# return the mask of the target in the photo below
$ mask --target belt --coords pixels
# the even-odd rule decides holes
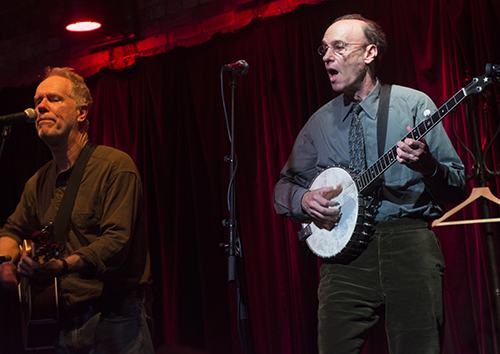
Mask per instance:
[[[83,317],[88,319],[90,317],[94,314],[105,311],[112,311],[121,307],[125,301],[133,299],[141,299],[146,300],[149,291],[141,287],[141,288],[130,289],[113,294],[109,294],[96,298],[83,301],[68,308],[62,308],[60,312],[60,319],[62,323],[68,322],[74,322],[73,318]]]

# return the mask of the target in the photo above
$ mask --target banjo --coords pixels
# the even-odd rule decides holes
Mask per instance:
[[[340,166],[327,167],[314,178],[309,188],[310,191],[322,187],[341,185],[327,198],[339,203],[342,209],[341,217],[337,224],[316,222],[304,223],[298,234],[300,240],[304,240],[313,253],[322,258],[330,258],[340,262],[348,262],[354,260],[366,248],[371,237],[379,202],[374,196],[364,196],[363,192],[391,166],[397,161],[397,145],[394,145],[375,162],[363,172],[359,174]],[[480,77],[472,79],[470,83],[459,91],[433,114],[428,114],[424,120],[402,138],[401,142],[407,138],[418,140],[423,137],[469,95],[482,92],[484,88],[494,80],[498,83],[500,71],[500,66],[486,64],[486,73]]]

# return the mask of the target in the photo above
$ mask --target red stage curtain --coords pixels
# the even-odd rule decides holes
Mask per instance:
[[[233,34],[220,34],[203,44],[140,60],[133,66],[120,71],[103,70],[87,80],[96,101],[91,114],[90,137],[92,142],[113,146],[130,153],[142,173],[145,191],[148,235],[152,259],[157,343],[192,348],[215,354],[241,352],[237,330],[235,285],[227,283],[227,257],[220,245],[227,241],[228,230],[222,226],[222,220],[228,217],[226,194],[229,183],[229,164],[223,160],[231,151],[222,107],[220,73],[221,65],[244,59],[250,64],[249,74],[236,78],[235,119],[235,144],[238,163],[236,178],[238,227],[243,257],[241,286],[243,295],[247,294],[252,337],[256,353],[316,354],[316,289],[318,282],[318,262],[296,236],[299,226],[277,216],[272,205],[272,191],[298,132],[312,113],[333,97],[321,59],[316,52],[325,30],[335,18],[346,13],[360,13],[382,25],[389,39],[389,47],[378,76],[385,83],[405,85],[425,91],[439,107],[463,86],[467,70],[471,77],[483,75],[486,63],[500,62],[499,2],[492,0],[460,1],[364,1],[347,2],[329,1],[313,6],[301,6],[291,13],[272,18],[258,19]],[[444,353],[495,353],[500,337],[493,331],[494,301],[485,231],[477,225],[436,228],[447,262],[445,279],[446,325]],[[465,117],[464,105],[443,122],[469,173],[476,164],[454,135],[454,121],[459,138],[474,152],[474,141],[470,125],[473,118],[480,125],[481,145],[485,146],[499,125],[498,89],[491,85],[489,98],[478,95],[471,100],[473,116]],[[28,142],[9,141],[0,173],[21,176],[28,174],[17,164],[15,146],[33,146],[34,131],[29,130],[24,138]],[[387,349],[382,335],[371,337],[364,354],[381,354]],[[488,169],[499,168],[498,141],[486,157]],[[458,218],[478,218],[481,209],[473,204],[459,213]],[[27,160],[32,172],[49,155],[38,153]],[[230,74],[223,73],[223,84],[228,111],[230,107]],[[2,190],[2,195],[12,205],[20,190]],[[495,196],[500,191],[498,178],[490,178],[488,184]],[[498,218],[499,206],[491,203],[489,210]],[[468,191],[479,184],[479,178],[468,182]],[[26,89],[18,89],[19,96],[33,95]],[[11,97],[11,90],[1,90],[2,97]],[[490,106],[485,117],[481,109],[486,103]],[[498,235],[498,224],[493,224],[494,236]],[[3,205],[2,212],[7,216],[9,211]]]

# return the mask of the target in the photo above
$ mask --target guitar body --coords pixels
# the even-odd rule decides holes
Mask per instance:
[[[342,192],[337,196],[331,199],[339,203],[341,207],[341,217],[337,225],[332,228],[327,226],[312,222],[302,225],[309,235],[305,240],[311,251],[321,258],[335,258],[340,261],[349,261],[354,259],[366,248],[371,236],[371,226],[374,221],[375,211],[373,198],[361,196],[358,191],[355,181],[351,176],[350,172],[342,167],[335,166],[327,168],[317,175],[311,184],[310,189],[340,185]]]
[[[44,349],[51,348],[57,331],[58,311],[58,285],[57,278],[43,279],[38,279],[22,277],[19,283],[19,299],[21,306],[23,330],[23,337],[25,349]],[[21,249],[23,251],[28,251],[33,255],[37,255],[36,244],[29,240],[25,240]]]

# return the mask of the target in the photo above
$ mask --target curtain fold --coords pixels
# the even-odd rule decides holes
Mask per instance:
[[[255,353],[316,354],[316,289],[319,281],[317,260],[297,236],[300,226],[278,217],[272,205],[272,191],[299,131],[313,112],[333,97],[321,59],[316,51],[325,30],[335,18],[348,12],[361,14],[378,22],[386,32],[390,44],[378,75],[384,83],[406,85],[426,92],[439,107],[463,86],[467,71],[471,77],[483,75],[486,63],[500,61],[499,3],[492,0],[460,1],[433,0],[429,1],[364,0],[352,2],[327,1],[313,6],[300,6],[293,12],[276,17],[256,19],[236,33],[216,35],[206,43],[139,60],[131,67],[119,71],[103,70],[87,80],[94,98],[89,135],[92,142],[116,147],[131,154],[143,177],[148,238],[152,260],[156,343],[194,348],[208,354],[242,353],[238,331],[236,285],[227,283],[227,256],[222,245],[228,242],[228,231],[221,222],[229,217],[227,198],[230,165],[223,159],[230,154],[230,144],[222,107],[220,67],[244,58],[249,64],[249,74],[235,78],[235,150],[237,158],[236,187],[236,216],[242,254],[240,286],[248,309]],[[477,225],[436,228],[446,260],[445,289],[446,321],[444,353],[496,353],[500,337],[494,333],[494,300],[484,227]],[[473,114],[467,115],[463,104],[442,123],[469,171],[476,163],[459,143],[460,138],[470,149],[474,144],[470,126],[473,119],[480,124],[480,145],[485,146],[499,125],[498,87],[491,85],[489,98],[478,95],[470,100]],[[28,159],[29,171],[18,163],[16,150],[7,147],[0,182],[16,177],[25,181],[49,155],[40,153]],[[381,354],[387,349],[380,327],[368,341],[364,354]],[[17,89],[22,99],[1,108],[6,113],[19,110],[34,91]],[[490,170],[499,167],[499,143],[495,142],[486,159]],[[231,74],[224,72],[222,78],[226,105],[230,114]],[[456,216],[463,219],[480,217],[479,206],[471,205]],[[14,206],[21,191],[3,189],[0,196]],[[499,178],[488,178],[488,185],[496,196],[499,191]],[[37,138],[33,130],[23,136],[29,147]],[[499,205],[489,204],[491,215],[498,217]],[[468,191],[481,183],[476,177],[468,183]],[[0,91],[0,98],[12,97],[11,89]],[[13,211],[3,206],[1,217],[5,218]],[[492,228],[495,236],[499,236],[498,223]],[[486,103],[490,106],[485,117],[482,108]]]

